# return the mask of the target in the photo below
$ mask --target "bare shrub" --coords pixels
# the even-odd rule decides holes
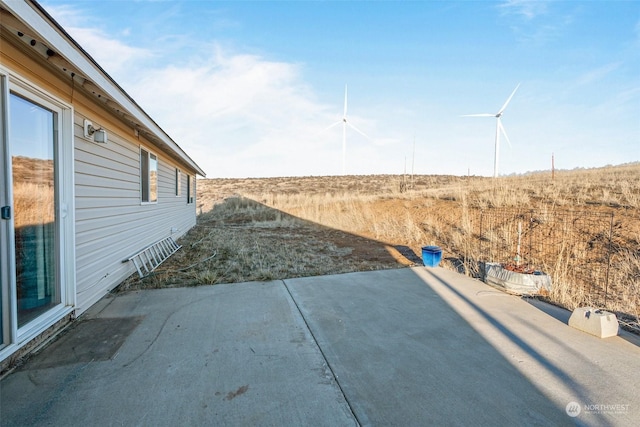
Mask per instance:
[[[612,284],[611,289],[611,296],[608,302],[608,308],[617,312],[623,324],[640,332],[640,245],[636,239],[635,247],[623,248],[613,256],[610,278]]]

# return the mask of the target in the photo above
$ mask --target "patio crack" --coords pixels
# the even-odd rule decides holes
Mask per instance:
[[[350,401],[338,379],[333,367],[329,361],[318,341],[298,304],[290,290],[285,280],[281,280],[291,300],[294,304],[304,323],[307,330],[311,335],[326,365],[329,369],[333,378],[351,413],[358,426],[362,426],[361,422],[356,414]]]

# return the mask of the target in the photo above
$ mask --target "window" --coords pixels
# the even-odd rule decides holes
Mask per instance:
[[[152,203],[157,202],[157,171],[158,163],[156,155],[142,148],[140,150],[141,191],[141,201],[144,203]]]
[[[190,175],[187,175],[187,203],[189,204],[194,202],[195,198],[195,177]]]
[[[175,195],[176,197],[180,196],[181,184],[181,173],[180,169],[176,168],[175,171]]]

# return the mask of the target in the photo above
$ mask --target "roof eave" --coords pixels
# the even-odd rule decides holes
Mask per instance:
[[[14,1],[0,0],[0,5],[33,31],[58,55],[74,69],[78,70],[84,79],[92,84],[100,95],[104,94],[112,104],[112,107],[139,125],[140,130],[147,130],[164,145],[173,152],[184,162],[194,169],[198,175],[205,177],[205,173],[185,151],[170,137],[159,126],[102,68],[48,13],[37,1],[33,0]]]

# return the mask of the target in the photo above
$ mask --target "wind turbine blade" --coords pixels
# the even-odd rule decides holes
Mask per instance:
[[[343,118],[346,118],[347,114],[347,86],[345,83],[345,92],[344,109]]]
[[[520,83],[519,83],[509,97],[505,103],[502,107],[497,114],[498,115],[500,115],[504,111],[514,95],[518,89],[520,85]]]
[[[371,138],[356,127],[349,122],[346,122],[351,128],[359,133],[366,138],[370,140]]]
[[[477,114],[463,115],[459,117],[495,117],[495,114],[485,113],[481,113],[483,114]]]
[[[324,128],[322,132],[326,131],[344,122],[342,121],[344,120],[339,120],[341,121],[336,122],[325,128]]]
[[[509,139],[504,127],[502,124],[500,119],[498,117],[498,126],[503,135],[508,143],[510,148],[512,148],[512,146]]]

